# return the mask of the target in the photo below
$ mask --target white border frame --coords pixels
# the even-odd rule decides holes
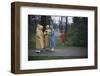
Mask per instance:
[[[94,25],[94,17],[95,13],[94,15],[95,12],[91,10],[84,10],[68,9],[52,8],[32,7],[26,7],[24,6],[20,8],[20,69],[22,70],[33,69],[37,69],[52,68],[68,67],[83,66],[93,66],[95,65],[94,60],[94,35],[95,37],[94,30],[95,26]],[[34,61],[28,61],[28,14],[39,15],[53,15],[68,16],[75,16],[84,17],[88,17],[88,58],[86,59],[87,58],[83,59],[70,59],[54,60],[50,60]]]

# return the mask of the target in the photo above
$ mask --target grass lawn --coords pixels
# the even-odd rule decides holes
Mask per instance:
[[[84,58],[86,57],[77,56],[73,57],[75,56],[29,56],[28,58],[29,62],[31,60],[46,60],[59,59],[73,59],[80,58]]]

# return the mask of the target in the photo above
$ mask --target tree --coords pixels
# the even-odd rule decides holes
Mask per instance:
[[[46,25],[50,25],[50,18],[52,17],[48,16],[41,16],[41,25],[42,25],[44,29],[42,30],[44,31],[46,27]]]
[[[86,47],[87,45],[87,18],[85,17],[74,17],[74,23],[70,26],[72,27],[68,28],[68,45],[73,46],[79,46]]]

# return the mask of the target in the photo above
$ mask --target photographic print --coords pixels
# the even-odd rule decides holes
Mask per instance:
[[[28,15],[28,60],[38,60],[55,59],[68,59],[73,58],[71,59],[80,58],[87,58],[88,56],[87,41],[88,43],[87,39],[88,40],[87,38],[88,32],[87,33],[88,25],[88,19],[87,17],[83,17],[67,16],[54,16],[50,15],[52,16],[42,15]]]
[[[68,5],[54,4],[40,3],[18,2],[14,2],[12,3],[11,4],[11,72],[16,74],[31,73],[49,72],[66,71],[80,70],[93,69],[97,69],[97,7],[92,6],[88,6]]]

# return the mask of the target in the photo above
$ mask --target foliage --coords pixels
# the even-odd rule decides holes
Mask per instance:
[[[65,42],[66,46],[82,46],[82,47],[86,47],[87,46],[87,18],[79,18],[79,17],[76,17],[76,19],[78,19],[76,20],[77,22],[74,22],[73,24],[68,26],[68,38],[67,41]],[[78,21],[77,20],[78,20]]]
[[[35,46],[35,39],[36,27],[36,22],[37,21],[33,20],[34,16],[30,15],[28,17],[28,47],[29,49],[34,48],[35,48],[36,44]]]

